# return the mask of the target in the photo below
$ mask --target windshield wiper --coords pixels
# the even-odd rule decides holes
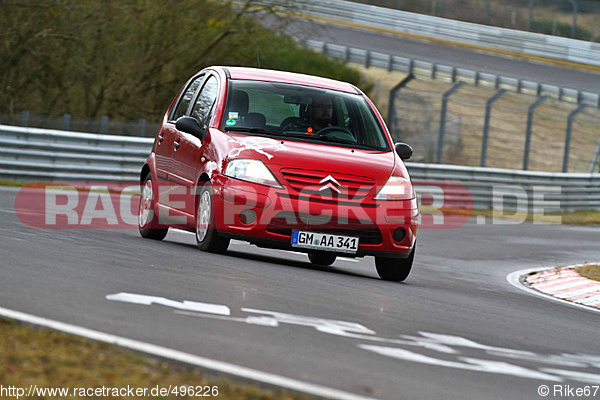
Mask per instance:
[[[296,138],[303,139],[318,141],[329,142],[343,144],[348,145],[351,147],[370,150],[374,150],[377,149],[367,145],[358,143],[354,141],[343,139],[331,136],[322,136],[302,134],[291,134],[289,133],[284,135]]]
[[[336,137],[332,136],[315,136],[315,140],[327,141],[345,144],[356,145],[360,146],[359,145],[356,141],[349,140]]]
[[[262,128],[248,127],[249,128],[243,127],[228,127],[224,130],[226,131],[235,132],[246,132],[259,134],[263,134],[277,136],[281,136],[282,134],[276,131],[272,131],[267,129]]]

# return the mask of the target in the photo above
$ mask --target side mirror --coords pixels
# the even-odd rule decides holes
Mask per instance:
[[[413,151],[412,147],[405,143],[403,143],[399,142],[395,144],[395,150],[396,152],[402,160],[406,160],[411,158],[410,157],[413,155]]]
[[[204,140],[206,133],[206,129],[201,127],[198,121],[194,118],[186,116],[182,116],[175,122],[176,129],[182,132],[188,133],[200,139],[200,140]]]

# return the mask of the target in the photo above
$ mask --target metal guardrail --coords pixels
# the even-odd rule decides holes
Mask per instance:
[[[530,55],[546,57],[595,65],[600,65],[600,43],[596,43],[528,32],[514,30],[458,21],[358,3],[341,0],[303,0],[300,12],[305,15],[330,19],[389,30],[414,34],[462,43],[485,47],[508,50]]]
[[[504,209],[534,212],[551,212],[589,210],[600,210],[600,174],[554,173],[462,166],[413,163],[406,163],[413,181],[439,182],[446,197],[444,206],[451,208],[464,208],[472,200],[474,209],[494,209],[500,206]],[[450,185],[445,185],[444,182],[460,183],[466,190]]]
[[[600,107],[600,94],[510,77],[487,73],[469,69],[424,61],[363,49],[334,44],[316,40],[305,40],[304,46],[311,49],[317,50],[330,57],[341,59],[345,62],[355,62],[363,64],[367,67],[372,66],[385,68],[389,71],[399,71],[413,74],[430,79],[437,79],[452,82],[463,81],[478,86],[492,87],[497,90],[502,88],[521,93],[539,96],[548,95],[559,100]]]
[[[127,136],[106,135],[0,125],[0,176],[4,179],[23,181],[43,180],[48,181],[76,180],[93,181],[117,181],[138,180],[141,167],[150,152],[153,138],[139,138]]]
[[[126,181],[139,179],[140,169],[151,149],[153,139],[122,136],[90,134],[0,125],[0,173],[3,179],[19,181],[66,181],[70,180],[91,181]],[[444,187],[445,207],[462,207],[472,197],[474,208],[489,209],[497,206],[498,199],[503,199],[503,208],[508,209],[520,209],[524,207],[534,212],[541,203],[545,212],[600,209],[600,174],[549,173],[447,165],[407,163],[413,181],[433,181]],[[449,182],[459,183],[469,190],[456,190]]]

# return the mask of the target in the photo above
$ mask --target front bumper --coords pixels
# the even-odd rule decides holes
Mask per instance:
[[[224,176],[217,176],[213,184],[214,193],[215,225],[221,236],[244,240],[261,246],[307,252],[308,250],[291,247],[291,232],[296,229],[307,231],[359,237],[359,248],[356,254],[342,254],[346,256],[363,256],[367,255],[406,258],[415,244],[419,213],[416,199],[400,201],[372,201],[372,195],[359,200],[322,195],[303,195],[288,189],[278,189],[245,182]]]

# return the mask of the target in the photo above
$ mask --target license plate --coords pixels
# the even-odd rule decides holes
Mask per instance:
[[[292,234],[291,243],[293,247],[306,248],[318,250],[347,253],[357,253],[359,242],[359,237],[346,236],[330,234],[293,230]]]

